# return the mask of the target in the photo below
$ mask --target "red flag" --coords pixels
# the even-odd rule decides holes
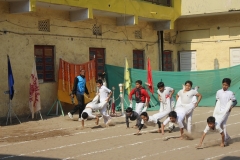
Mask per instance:
[[[154,89],[153,84],[152,74],[150,62],[150,60],[148,57],[147,70],[147,81],[149,89],[152,94],[154,93]]]

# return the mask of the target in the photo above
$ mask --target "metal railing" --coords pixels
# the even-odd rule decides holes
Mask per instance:
[[[141,1],[151,2],[152,4],[161,5],[163,6],[172,7],[172,0],[143,0]]]

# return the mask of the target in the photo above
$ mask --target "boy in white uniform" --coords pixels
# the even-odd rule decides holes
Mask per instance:
[[[104,119],[104,123],[107,124],[107,122],[109,123],[111,119],[112,118],[108,115],[107,110],[107,103],[108,103],[110,98],[112,94],[111,90],[109,89],[105,86],[103,86],[103,81],[101,80],[97,80],[97,87],[99,88],[100,104],[102,104],[103,107],[101,108],[103,109],[102,114]]]
[[[184,107],[185,108],[190,109],[188,113],[186,113],[186,120],[187,130],[190,134],[191,133],[192,119],[193,110],[197,107],[202,98],[202,95],[195,90],[192,90],[192,82],[190,81],[186,81],[185,83],[185,87],[182,91],[181,89],[176,96],[176,100],[178,101],[176,105],[176,109],[180,107]],[[199,98],[198,99],[197,102],[193,101],[193,97],[195,96]],[[179,102],[178,100],[179,98]]]
[[[158,89],[157,91],[159,100],[160,102],[160,107],[159,112],[165,112],[166,116],[167,115],[173,110],[175,104],[174,100],[172,96],[174,94],[175,90],[173,88],[169,87],[165,87],[164,83],[163,82],[159,82],[157,85]],[[175,127],[170,121],[169,126],[169,132],[171,132]]]
[[[165,87],[164,83],[163,82],[159,82],[157,85],[158,89],[157,91],[159,100],[161,103],[160,102],[160,107],[159,112],[163,112],[162,111],[171,109],[172,110],[174,106],[174,101],[172,95],[174,94],[175,90],[173,88],[169,87]],[[168,104],[169,106],[167,99],[169,98],[170,100],[170,104],[171,108],[167,107]]]
[[[93,118],[97,118],[96,116],[92,115],[92,110],[99,110],[103,117],[104,121],[104,123],[108,126],[111,120],[111,117],[108,115],[107,110],[107,104],[112,94],[111,89],[110,91],[107,87],[103,86],[103,84],[102,80],[97,80],[97,85],[99,93],[99,95],[98,93],[100,103],[96,104],[93,103],[95,102],[90,102],[86,107],[82,114],[82,119],[83,119],[87,119],[89,116]],[[82,120],[82,124],[84,125],[84,121]]]
[[[140,116],[142,120],[141,121],[141,126],[140,124],[138,132],[134,135],[139,135],[141,130],[144,125],[144,124],[148,126],[156,126],[154,125],[158,124],[158,129],[159,127],[158,131],[160,134],[161,128],[161,123],[162,122],[158,121],[167,115],[160,113],[160,112],[155,114],[151,116],[148,116],[147,112],[142,112]]]
[[[235,97],[233,92],[227,89],[230,87],[231,81],[229,78],[224,78],[222,81],[222,89],[217,91],[216,96],[216,100],[220,102],[220,110],[225,110],[229,101],[231,101],[230,108],[227,112],[222,122],[219,122],[222,124],[220,124],[223,129],[225,137],[225,145],[227,142],[230,138],[227,132],[226,127],[226,123],[228,119],[228,117],[233,107],[236,106],[237,102],[236,98]]]
[[[95,124],[98,125],[99,119],[99,117],[92,114],[93,110],[95,111],[100,110],[100,113],[103,106],[98,103],[99,97],[99,95],[96,95],[92,101],[93,102],[89,102],[86,106],[81,115],[82,127],[83,129],[84,127],[84,120],[86,120],[88,118],[95,119],[96,117],[96,120]]]
[[[225,137],[224,139],[225,136],[223,131],[219,124],[216,122],[214,117],[210,116],[209,118],[208,116],[207,123],[208,123],[205,129],[199,144],[196,148],[198,148],[202,146],[202,143],[208,131],[212,131],[212,132],[214,131],[220,133],[222,138],[222,141],[220,146],[223,147],[224,147],[224,141]]]
[[[162,135],[164,135],[164,127],[170,122],[175,123],[173,124],[177,124],[180,129],[180,133],[181,135],[180,137],[182,140],[183,136],[182,138],[184,131],[184,119],[188,110],[187,110],[183,108],[178,108],[174,111],[171,111],[169,114],[169,116],[163,123],[161,127],[162,129]]]

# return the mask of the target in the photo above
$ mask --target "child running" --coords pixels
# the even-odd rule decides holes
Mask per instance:
[[[191,133],[192,119],[193,112],[194,110],[198,105],[202,98],[202,95],[197,91],[192,89],[192,85],[193,85],[192,81],[186,81],[185,84],[185,88],[179,91],[177,95],[176,94],[177,105],[176,103],[176,108],[183,107],[183,108],[190,109],[188,113],[186,113],[186,120],[187,130],[190,134]],[[198,97],[197,101],[193,101],[194,96]]]
[[[217,132],[221,134],[222,141],[220,146],[222,147],[226,146],[224,144],[225,137],[224,139],[225,136],[223,131],[219,124],[216,122],[214,117],[210,116],[211,117],[208,117],[207,121],[207,125],[205,129],[199,144],[196,148],[200,148],[202,145],[202,143],[208,131]]]
[[[222,128],[225,136],[225,145],[227,145],[227,142],[231,139],[227,132],[226,125],[226,121],[227,123],[228,118],[233,107],[236,106],[237,102],[237,101],[235,97],[233,92],[228,89],[230,87],[231,83],[231,79],[227,78],[224,78],[222,81],[222,89],[218,90],[216,94],[216,106],[213,114],[216,119],[216,120]]]
[[[136,87],[130,92],[129,97],[130,102],[132,102],[132,95],[135,94],[136,105],[135,110],[139,115],[143,112],[147,110],[147,107],[150,100],[150,97],[147,92],[142,86],[142,81],[140,80],[135,81]],[[144,104],[146,105],[144,108]]]

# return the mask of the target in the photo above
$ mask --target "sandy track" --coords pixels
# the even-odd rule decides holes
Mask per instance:
[[[201,133],[206,125],[206,118],[212,114],[214,108],[207,108],[204,107],[195,109],[193,117],[193,130],[194,128],[193,140],[180,140],[177,138],[170,138],[166,141],[163,140],[167,137],[179,136],[179,132],[177,128],[173,133],[166,133],[164,136],[156,132],[157,128],[153,127],[148,127],[142,130],[143,134],[139,136],[132,135],[138,130],[134,129],[126,129],[126,126],[122,117],[114,118],[115,125],[105,129],[101,119],[99,126],[95,126],[93,120],[86,121],[87,127],[81,131],[80,126],[80,122],[71,120],[67,117],[45,117],[49,119],[42,121],[31,121],[16,125],[8,126],[2,126],[0,129],[0,159],[79,159],[83,160],[86,159],[90,160],[99,159],[123,159],[127,160],[148,159],[184,159],[188,160],[195,159],[240,159],[240,108],[234,108],[228,120],[228,130],[229,134],[232,138],[232,143],[228,146],[224,148],[219,147],[219,143],[220,135],[216,133],[208,135],[204,142],[205,149],[195,149],[196,144],[198,144],[200,139]],[[156,112],[149,112],[150,116]],[[129,124],[134,126],[134,123]],[[75,117],[77,120],[77,115]]]

